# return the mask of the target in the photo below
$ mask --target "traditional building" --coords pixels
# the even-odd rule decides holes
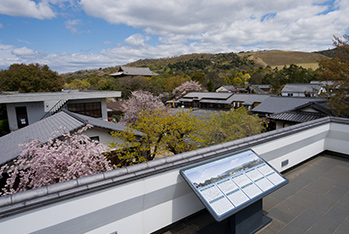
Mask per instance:
[[[294,124],[308,121],[313,120],[327,116],[334,116],[329,108],[327,100],[321,98],[289,97],[271,96],[263,101],[260,105],[252,109],[252,113],[257,114],[262,118],[264,118],[269,128],[269,130],[273,129],[277,129],[289,126]]]
[[[120,124],[114,123],[91,117],[70,112],[66,110],[63,110],[53,115],[10,133],[4,136],[0,137],[0,165],[10,161],[18,157],[21,151],[20,150],[19,145],[29,142],[35,139],[45,144],[50,138],[55,139],[62,136],[62,127],[67,131],[72,133],[88,125],[92,127],[83,132],[83,134],[106,145],[116,139],[109,134],[114,131],[124,131],[127,127]],[[140,136],[143,134],[137,131],[135,133]]]
[[[305,84],[296,84],[290,83],[292,84],[286,84],[282,90],[281,91],[281,96],[298,97],[316,97],[320,94],[321,86],[322,85],[316,84],[311,84],[313,83]]]
[[[142,76],[149,77],[154,76],[159,74],[152,72],[149,68],[129,67],[121,66],[118,72],[110,74],[110,76],[115,77],[129,77]]]

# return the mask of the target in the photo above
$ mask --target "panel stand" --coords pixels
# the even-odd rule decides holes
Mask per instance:
[[[209,225],[202,229],[197,233],[202,234],[216,234],[220,233],[241,234],[254,233],[269,223],[272,219],[264,215],[263,216],[262,203],[262,199],[260,199],[226,219],[220,222],[216,222]]]

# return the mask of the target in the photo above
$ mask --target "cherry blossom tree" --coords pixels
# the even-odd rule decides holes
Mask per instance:
[[[208,91],[204,88],[202,86],[198,81],[186,81],[181,85],[174,89],[172,92],[176,99],[183,97],[185,95],[190,92],[204,92]]]
[[[18,158],[0,168],[0,174],[1,176],[7,173],[8,177],[5,185],[0,194],[1,195],[6,195],[44,186],[73,179],[114,169],[103,153],[108,150],[107,146],[101,144],[96,141],[91,141],[90,138],[81,133],[91,126],[87,126],[72,134],[62,128],[60,130],[63,134],[61,138],[57,139],[50,139],[47,143],[43,144],[37,140],[21,145],[23,150]]]
[[[138,118],[139,114],[143,111],[149,111],[151,112],[158,109],[163,109],[166,107],[165,106],[161,100],[161,96],[154,96],[151,92],[139,90],[140,91],[132,91],[131,96],[128,100],[124,101],[121,107],[124,114],[125,118],[120,121],[120,123],[125,124],[135,123]]]

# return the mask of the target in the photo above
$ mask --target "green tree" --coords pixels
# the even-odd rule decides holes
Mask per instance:
[[[74,80],[69,84],[66,84],[66,88],[68,89],[77,90],[86,90],[90,89],[91,86],[87,79],[82,80],[76,79]]]
[[[262,119],[255,115],[249,115],[246,109],[242,107],[236,110],[215,112],[209,115],[209,116],[204,122],[204,128],[202,128],[199,134],[200,138],[199,144],[202,146],[207,146],[217,144],[234,140],[250,136],[261,133],[263,129],[262,125],[263,123]]]
[[[0,70],[0,86],[2,91],[18,91],[23,93],[34,92],[51,92],[60,91],[63,87],[64,82],[57,72],[53,72],[47,65],[31,64],[27,65],[23,64],[13,64],[6,70]]]
[[[214,90],[214,84],[212,80],[209,80],[207,84],[207,89],[209,92],[213,92]]]
[[[192,80],[195,81],[199,82],[200,84],[204,86],[206,82],[206,78],[204,73],[200,72],[195,72],[191,77]]]
[[[335,37],[333,42],[336,48],[334,51],[334,57],[330,59],[324,59],[319,61],[320,67],[320,74],[324,80],[332,81],[334,83],[326,88],[329,90],[333,90],[333,93],[330,94],[329,102],[331,107],[334,111],[336,115],[343,116],[349,116],[349,45],[348,43],[349,39],[349,35],[344,35],[342,39]]]
[[[113,132],[112,134],[116,140],[108,145],[112,148],[123,149],[115,152],[119,162],[118,167],[135,164],[152,160],[157,156],[170,153],[176,154],[194,149],[198,146],[194,145],[200,140],[198,133],[202,126],[202,122],[194,116],[189,111],[178,111],[175,115],[163,110],[159,109],[156,111],[141,111],[135,124],[129,124],[124,132]],[[143,133],[143,137],[137,137],[136,131]]]
[[[168,78],[167,82],[164,87],[164,91],[169,93],[173,91],[172,90],[184,83],[184,82],[189,81],[189,79],[185,77],[177,75],[178,76],[173,76],[169,78]]]

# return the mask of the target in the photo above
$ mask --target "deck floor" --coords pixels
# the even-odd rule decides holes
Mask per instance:
[[[280,233],[285,234],[289,233],[326,234],[330,233],[341,234],[349,234],[349,158],[336,156],[328,153],[324,153],[282,174],[289,180],[289,184],[283,187],[263,198],[263,210],[268,217],[272,218],[272,222],[257,232],[259,234],[265,234]],[[187,234],[196,233],[201,229],[215,221],[207,211],[203,210],[188,218],[180,221],[163,229],[155,233],[159,234]]]

